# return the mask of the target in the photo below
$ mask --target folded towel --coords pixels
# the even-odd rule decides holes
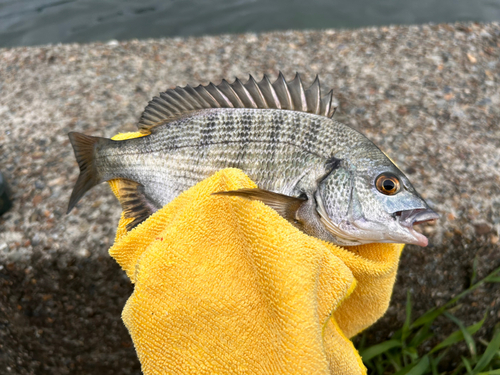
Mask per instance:
[[[304,234],[263,203],[242,198],[211,195],[215,192],[257,187],[240,169],[225,169],[192,187],[128,233],[125,225],[132,220],[121,217],[115,243],[109,251],[134,283],[135,288],[123,311],[123,321],[131,334],[144,374],[365,374],[366,370],[358,353],[349,339],[373,323],[384,314],[388,306],[403,245],[395,244],[371,244],[352,247],[339,247]],[[109,186],[118,195],[119,180],[112,180]],[[134,133],[119,135],[113,139],[124,139],[140,136]]]

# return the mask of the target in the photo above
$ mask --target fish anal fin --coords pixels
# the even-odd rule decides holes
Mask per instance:
[[[297,221],[296,213],[300,207],[308,199],[299,197],[293,197],[261,189],[256,188],[254,189],[241,189],[230,191],[226,191],[213,193],[213,195],[217,195],[242,197],[247,199],[260,201],[272,208],[281,216],[294,225],[298,224]]]
[[[127,231],[131,230],[144,221],[155,212],[159,209],[148,199],[144,191],[144,186],[132,180],[120,179],[118,185],[118,192],[119,200],[123,210],[125,218],[131,218],[135,219],[126,225]]]

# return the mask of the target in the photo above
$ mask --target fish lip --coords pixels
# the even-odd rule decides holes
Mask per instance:
[[[417,209],[394,212],[394,216],[397,217],[400,224],[408,229],[410,233],[415,239],[414,244],[424,247],[428,246],[428,241],[427,237],[417,231],[413,227],[413,225],[435,220],[439,218],[439,215],[433,210],[429,208],[425,208],[421,209]]]
[[[416,209],[400,211],[393,214],[397,217],[399,217],[399,221],[402,225],[407,227],[411,227],[416,224],[419,224],[425,222],[434,220],[439,218],[439,215],[433,210],[429,208],[425,208],[421,209]]]

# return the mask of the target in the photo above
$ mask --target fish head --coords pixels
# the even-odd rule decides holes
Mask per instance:
[[[320,220],[325,227],[336,239],[338,244],[348,246],[370,243],[403,243],[427,246],[428,240],[425,236],[414,229],[413,225],[437,219],[439,215],[432,210],[425,201],[417,192],[409,180],[384,153],[377,148],[370,147],[369,154],[353,156],[340,159],[335,168],[320,181],[315,196]]]

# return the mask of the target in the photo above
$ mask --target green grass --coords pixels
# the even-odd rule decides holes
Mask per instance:
[[[362,338],[358,349],[368,370],[369,374],[421,375],[425,374],[438,375],[464,375],[500,375],[500,323],[497,323],[491,335],[490,341],[481,340],[477,343],[473,336],[483,325],[487,318],[487,311],[482,320],[471,325],[467,326],[452,314],[461,306],[456,304],[460,299],[486,283],[500,283],[500,267],[481,280],[475,283],[477,264],[475,260],[473,267],[473,274],[470,287],[440,307],[431,309],[416,319],[412,320],[412,307],[410,293],[407,297],[406,310],[406,319],[402,327],[387,341],[368,347],[364,347],[364,338]],[[430,349],[424,350],[424,345],[428,345],[435,336],[431,327],[439,316],[452,321],[457,329],[446,338]],[[442,372],[439,365],[442,359],[446,356],[453,355],[454,346],[463,342],[467,348],[467,355],[460,355],[459,364],[455,369]]]

